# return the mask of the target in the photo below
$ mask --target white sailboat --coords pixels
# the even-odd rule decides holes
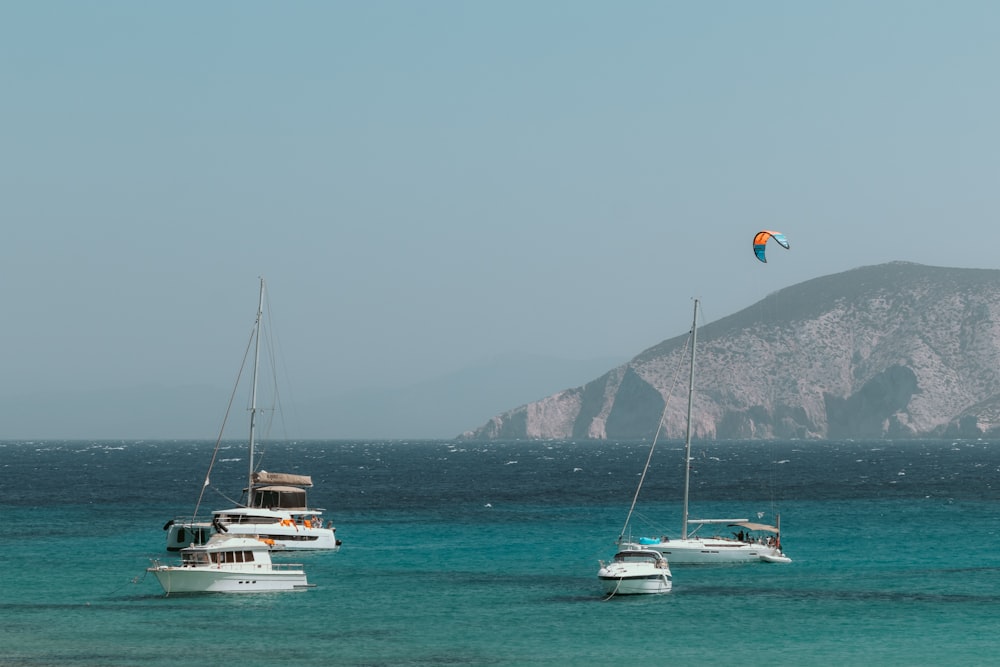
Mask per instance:
[[[694,319],[691,331],[691,346],[685,445],[685,474],[682,521],[680,537],[673,539],[663,536],[656,538],[639,537],[635,542],[626,536],[633,511],[661,429],[658,428],[630,510],[618,542],[621,549],[650,549],[662,553],[671,565],[686,564],[731,564],[764,562],[777,563],[788,563],[792,561],[781,549],[779,514],[775,525],[753,522],[746,518],[718,519],[689,519],[689,504],[692,422],[691,418],[693,401],[699,300],[694,300]],[[730,537],[717,534],[711,536],[699,535],[700,531],[708,532],[719,526],[724,526]]]
[[[205,489],[209,485],[210,466],[193,516],[171,520],[163,528],[168,531],[166,548],[172,551],[181,550],[191,544],[203,544],[214,534],[223,533],[231,536],[258,537],[267,540],[274,550],[312,550],[335,551],[341,544],[336,535],[336,530],[331,521],[323,522],[321,509],[308,507],[305,489],[312,486],[311,476],[282,473],[272,473],[257,470],[255,456],[257,416],[257,384],[265,286],[261,277],[259,298],[254,333],[254,357],[251,388],[249,441],[248,445],[249,469],[246,493],[246,503],[237,507],[213,511],[211,519],[198,519],[197,515]]]

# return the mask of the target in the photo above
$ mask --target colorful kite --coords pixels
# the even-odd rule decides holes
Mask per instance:
[[[790,245],[783,234],[778,232],[764,230],[757,233],[754,238],[753,243],[754,252],[757,258],[762,262],[766,263],[765,252],[766,245],[769,239],[772,239],[785,249],[790,249]]]

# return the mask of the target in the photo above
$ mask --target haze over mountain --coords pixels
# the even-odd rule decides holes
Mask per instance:
[[[541,397],[554,390],[574,386],[623,359],[574,360],[539,356],[500,355],[476,365],[405,387],[357,390],[331,399],[308,403],[305,411],[310,417],[309,432],[322,433],[324,425],[335,438],[355,438],[374,437],[400,439],[431,439],[451,437],[471,421],[486,419],[500,406],[515,403],[527,396]]]
[[[499,408],[581,383],[624,359],[575,360],[538,356],[499,355],[475,365],[403,387],[366,387],[326,396],[302,395],[290,380],[280,413],[264,437],[303,439],[448,439],[471,423],[487,419]],[[171,386],[160,384],[111,388],[83,386],[79,388],[14,394],[5,398],[0,413],[4,427],[3,439],[213,439],[219,434],[232,388],[221,379],[218,385]],[[241,395],[235,402],[224,431],[227,439],[244,439],[247,434],[246,398]]]
[[[699,323],[692,425],[695,437],[713,439],[975,437],[1000,431],[1000,270],[944,268],[897,262],[865,267],[817,278],[780,290],[748,308],[708,324]],[[499,414],[480,427],[462,434],[466,438],[640,439],[653,437],[661,415],[665,415],[662,436],[683,438],[686,421],[688,333],[659,343],[588,383]],[[677,298],[678,308],[691,308],[690,300]]]

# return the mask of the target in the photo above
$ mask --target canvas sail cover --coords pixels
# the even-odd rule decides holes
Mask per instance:
[[[274,473],[265,471],[261,471],[253,474],[253,480],[254,484],[278,485],[287,485],[307,487],[312,487],[312,483],[311,476],[285,473]]]

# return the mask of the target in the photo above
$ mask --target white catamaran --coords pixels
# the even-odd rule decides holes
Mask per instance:
[[[685,445],[685,474],[682,521],[680,537],[673,539],[663,536],[656,538],[639,537],[635,542],[625,535],[660,432],[658,428],[634,498],[618,543],[621,549],[651,549],[662,553],[671,565],[686,564],[730,564],[764,562],[788,563],[792,560],[782,552],[780,533],[780,514],[774,525],[753,522],[745,518],[723,519],[689,519],[689,498],[691,462],[692,410],[694,387],[698,309],[699,303],[697,298],[694,302],[694,319],[691,331],[691,346]],[[702,530],[711,531],[710,526],[724,526],[733,537],[718,535],[704,536],[697,534]]]
[[[257,383],[265,286],[262,278],[253,338],[254,356],[250,401],[249,468],[245,504],[233,508],[214,511],[211,518],[199,519],[197,515],[205,489],[209,485],[210,466],[193,516],[174,519],[166,524],[168,550],[177,551],[194,544],[204,544],[214,534],[226,534],[230,536],[257,537],[265,540],[276,550],[337,550],[341,543],[336,537],[336,530],[331,521],[323,522],[321,509],[308,507],[305,489],[312,486],[311,476],[255,470],[255,438],[258,409],[257,404]]]

